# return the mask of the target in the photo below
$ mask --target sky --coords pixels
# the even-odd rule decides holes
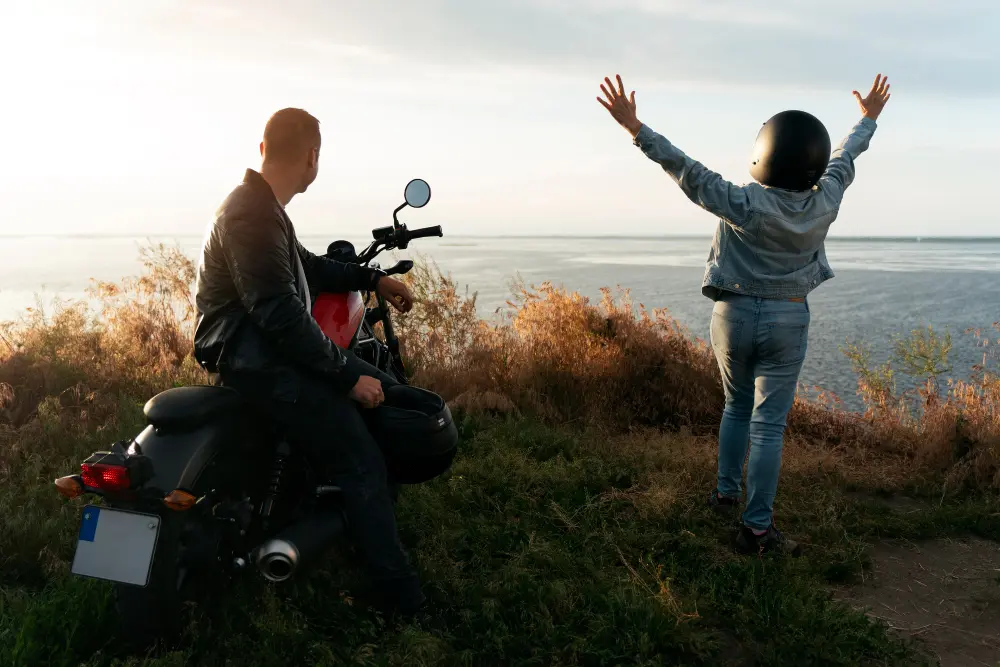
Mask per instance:
[[[1000,177],[1000,4],[994,0],[839,0],[830,4],[783,0],[503,0],[7,0],[0,11],[0,58],[4,59],[0,234],[200,235],[245,168],[259,166],[258,143],[268,115],[285,106],[305,107],[322,122],[323,149],[318,180],[288,207],[300,235],[356,236],[388,223],[408,180],[419,176],[430,183],[433,195],[427,208],[400,214],[411,226],[442,224],[449,235],[711,234],[716,221],[688,201],[657,165],[644,157],[595,99],[604,76],[619,74],[636,97],[639,118],[690,155],[736,183],[747,182],[750,149],[761,123],[777,111],[799,107],[820,117],[836,143],[861,116],[851,90],[866,93],[878,71],[888,75],[893,93],[830,236],[998,236],[1000,215],[994,192]]]

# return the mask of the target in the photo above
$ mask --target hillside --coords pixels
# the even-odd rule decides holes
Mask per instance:
[[[832,398],[797,402],[791,415],[776,509],[778,526],[804,543],[807,555],[797,560],[737,558],[726,545],[727,531],[703,506],[715,477],[715,435],[723,394],[711,352],[662,311],[649,311],[610,291],[599,305],[547,285],[516,290],[505,322],[486,325],[449,277],[425,266],[409,278],[422,303],[398,323],[415,382],[445,395],[461,423],[462,447],[451,473],[429,484],[405,489],[400,504],[400,527],[421,571],[435,610],[426,624],[386,628],[380,619],[352,607],[348,591],[357,575],[337,556],[288,587],[272,588],[253,575],[211,607],[193,609],[181,644],[142,658],[116,655],[108,586],[68,576],[82,501],[64,501],[51,486],[52,478],[73,471],[90,452],[139,432],[144,400],[166,387],[205,381],[190,357],[192,265],[179,252],[162,247],[147,250],[147,273],[118,285],[94,285],[105,306],[99,313],[71,303],[2,328],[0,340],[0,664],[98,667],[106,665],[629,665],[907,665],[934,658],[1000,660],[1000,642],[988,629],[1000,627],[1000,574],[987,566],[1000,535],[1000,381],[991,345],[967,381],[939,387],[931,376],[946,357],[947,341],[926,330],[900,342],[894,360],[874,365],[863,348],[847,349],[844,363],[854,364],[867,413],[845,413]],[[911,626],[897,598],[893,614],[876,607],[893,599],[870,588],[893,572],[931,572],[937,560],[976,578],[973,603],[933,611]],[[896,371],[928,378],[922,392],[897,396],[891,379]],[[904,557],[898,544],[928,541],[939,550],[930,561]],[[922,583],[955,598],[973,589],[927,576]],[[884,583],[899,588],[917,575]]]

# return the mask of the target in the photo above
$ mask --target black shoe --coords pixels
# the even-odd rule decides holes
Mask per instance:
[[[748,526],[742,525],[736,537],[735,546],[737,551],[745,555],[755,555],[767,553],[787,554],[796,557],[801,556],[801,546],[796,542],[786,537],[771,524],[766,533],[758,536]]]
[[[355,598],[360,605],[379,612],[391,620],[410,620],[422,617],[428,600],[420,589],[419,582],[415,576],[396,579],[386,580],[370,584],[356,594]]]
[[[717,489],[714,488],[707,500],[707,506],[719,515],[728,518],[734,517],[737,513],[740,503],[740,499],[726,496],[720,497]]]

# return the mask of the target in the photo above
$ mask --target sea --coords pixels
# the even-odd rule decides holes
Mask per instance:
[[[827,255],[837,277],[818,288],[809,298],[812,317],[808,353],[800,380],[807,387],[819,387],[838,396],[850,410],[861,408],[856,396],[857,380],[841,348],[858,341],[871,345],[873,362],[886,361],[894,338],[928,326],[953,338],[951,377],[963,379],[984,359],[984,349],[972,332],[979,330],[996,342],[1000,335],[991,325],[1000,320],[1000,239],[939,239],[835,238],[827,241]],[[707,237],[446,237],[417,240],[396,256],[434,262],[464,290],[476,294],[480,315],[493,318],[511,297],[511,282],[517,278],[530,285],[549,281],[597,300],[602,287],[629,289],[634,302],[650,308],[665,308],[696,337],[708,339],[712,302],[701,295],[700,286],[711,239]],[[51,306],[55,300],[82,299],[91,279],[114,281],[140,272],[139,248],[154,242],[177,246],[194,259],[197,255],[202,237],[115,237],[101,236],[49,237],[28,235],[0,237],[0,321],[20,318],[28,307]],[[301,241],[314,252],[323,253],[330,238],[303,236]],[[366,239],[351,239],[360,250]]]

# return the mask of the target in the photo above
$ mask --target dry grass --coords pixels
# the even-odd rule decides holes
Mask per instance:
[[[650,428],[711,436],[724,400],[712,350],[664,311],[633,304],[627,291],[605,291],[599,304],[546,283],[536,288],[515,285],[514,296],[500,322],[487,323],[476,315],[475,296],[462,296],[453,280],[431,263],[420,262],[407,279],[421,303],[411,314],[395,318],[407,360],[417,383],[439,392],[457,409],[525,415],[560,424],[570,423],[615,434]],[[0,330],[0,452],[9,455],[44,412],[89,433],[114,420],[122,396],[147,396],[172,385],[205,381],[189,354],[194,312],[191,290],[195,268],[179,249],[161,245],[144,250],[145,275],[115,284],[95,283],[91,295],[102,303],[98,313],[82,303],[64,304],[48,317],[38,309]],[[927,385],[913,396],[896,395],[891,361],[874,369],[864,347],[845,350],[859,375],[859,391],[868,409],[863,415],[844,411],[831,396],[798,400],[789,418],[787,465],[819,468],[853,483],[893,490],[920,482],[937,483],[945,492],[966,489],[1000,489],[1000,386],[994,363],[997,343],[976,332],[985,345],[983,365],[973,369],[969,379],[940,387],[929,374],[945,362],[950,342],[919,332],[897,342],[896,363],[910,372],[928,371]],[[710,453],[711,437],[697,441]]]
[[[20,321],[0,324],[0,467],[34,447],[41,431],[54,427],[82,436],[115,430],[125,397],[149,397],[170,386],[204,381],[204,375],[189,353],[193,310],[189,285],[195,276],[192,264],[179,250],[161,245],[143,250],[142,258],[147,270],[142,277],[125,279],[120,285],[95,282],[89,293],[100,305],[96,312],[85,303],[62,303],[49,315],[39,308],[28,311]],[[54,458],[60,453],[48,452]]]
[[[461,407],[514,410],[553,420],[620,430],[640,425],[709,426],[717,420],[716,410],[723,397],[712,354],[664,311],[634,307],[626,291],[616,296],[606,289],[600,304],[591,304],[586,298],[544,284],[534,290],[518,285],[511,307],[500,324],[488,324],[477,318],[473,299],[460,297],[451,279],[425,265],[409,280],[425,300],[418,314],[399,318],[399,333],[406,341],[406,356],[417,372],[415,380],[438,391]]]
[[[477,318],[473,298],[461,297],[453,280],[431,264],[421,263],[408,280],[425,301],[418,314],[400,318],[400,333],[407,339],[406,354],[419,382],[435,389],[456,405],[471,409],[528,414],[559,423],[576,422],[615,433],[649,427],[714,432],[724,401],[716,362],[709,346],[694,337],[665,311],[634,307],[627,291],[605,291],[599,304],[546,283],[533,290],[518,284],[502,323],[489,325]],[[858,346],[844,351],[858,375],[858,392],[868,409],[862,414],[843,410],[834,396],[799,397],[789,417],[788,465],[818,467],[855,484],[893,491],[925,482],[942,485],[944,492],[966,489],[1000,489],[1000,381],[995,364],[998,341],[974,331],[984,346],[983,363],[970,371],[970,379],[939,385],[933,378],[946,359],[951,340],[916,332],[897,341],[894,359],[873,370],[867,350]],[[897,394],[892,380],[894,363],[911,375],[925,374],[927,383],[916,395]]]

